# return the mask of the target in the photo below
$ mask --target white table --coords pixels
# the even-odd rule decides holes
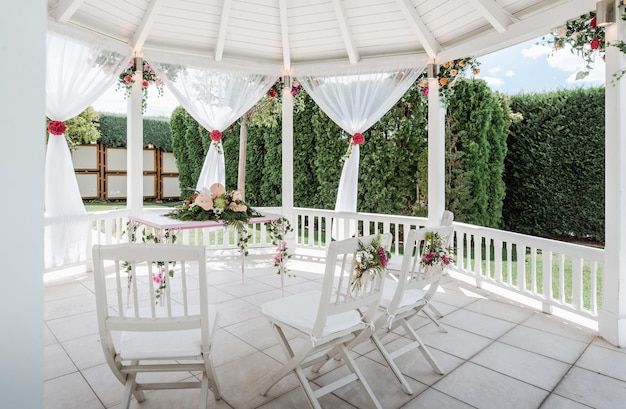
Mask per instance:
[[[166,213],[140,213],[129,216],[129,229],[130,231],[129,238],[140,225],[148,226],[154,229],[154,233],[158,242],[163,243],[167,242],[169,237],[181,230],[192,229],[222,227],[226,226],[223,222],[210,220],[204,221],[184,221],[175,219],[165,216]],[[256,224],[270,222],[282,216],[275,214],[264,214],[263,216],[251,218],[246,224]],[[242,284],[244,282],[245,262],[245,254],[241,253]]]

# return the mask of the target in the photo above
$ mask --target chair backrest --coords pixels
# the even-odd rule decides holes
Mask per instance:
[[[359,283],[355,283],[355,278],[358,273],[355,269],[355,265],[360,249],[367,248],[372,249],[371,245],[376,239],[379,245],[384,251],[388,251],[391,244],[391,234],[381,234],[350,238],[330,243],[327,254],[320,304],[316,321],[312,333],[315,338],[320,336],[328,318],[331,316],[354,310],[366,311],[362,321],[368,323],[374,320],[378,303],[380,301],[385,272],[381,270],[380,274],[368,270],[361,278]]]
[[[209,351],[209,306],[206,270],[206,250],[204,246],[186,246],[170,244],[144,244],[128,243],[109,245],[94,245],[93,250],[94,273],[99,330],[103,347],[113,349],[111,331],[171,331],[195,329],[201,329],[202,347],[204,351]]]
[[[437,264],[430,266],[426,266],[422,265],[421,261],[427,233],[432,232],[439,234],[444,244],[446,246],[453,232],[453,226],[438,226],[410,230],[404,244],[404,252],[395,294],[387,308],[388,314],[392,315],[398,313],[401,305],[403,310],[415,307],[414,305],[402,305],[402,302],[407,291],[418,289],[423,290],[428,287],[423,296],[418,299],[419,303],[424,304],[430,300],[435,293],[437,289],[439,281],[443,272],[443,264]]]

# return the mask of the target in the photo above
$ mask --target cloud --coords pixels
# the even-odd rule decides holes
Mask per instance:
[[[483,79],[490,86],[496,87],[500,87],[505,84],[504,83],[504,82],[501,78],[489,76],[480,76],[480,79]]]
[[[583,58],[571,52],[571,48],[568,44],[567,48],[560,50],[548,57],[547,62],[550,67],[559,70],[572,73],[566,80],[566,82],[571,84],[582,83],[590,83],[603,82],[605,78],[605,63],[598,57],[593,65],[593,67],[588,76],[580,80],[576,80],[576,74],[580,71],[585,70],[585,62]]]
[[[507,70],[504,74],[505,77],[513,77],[515,76],[515,72],[512,70]]]
[[[552,50],[549,46],[543,45],[534,44],[529,48],[525,48],[521,50],[522,56],[528,58],[535,60],[545,55],[549,55]]]
[[[489,73],[495,75],[502,71],[502,68],[500,67],[493,67],[488,70]]]

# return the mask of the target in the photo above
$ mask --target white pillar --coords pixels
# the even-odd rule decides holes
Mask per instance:
[[[605,262],[602,277],[602,308],[599,312],[599,334],[607,341],[619,347],[626,347],[626,141],[623,136],[626,129],[626,77],[612,85],[613,74],[626,65],[626,56],[615,47],[607,46],[606,50],[605,135],[606,144],[605,149]],[[607,43],[626,39],[626,24],[619,17],[624,10],[624,6],[620,6],[617,15],[617,23],[607,27],[606,36]]]
[[[437,77],[429,78],[428,113],[428,223],[429,226],[435,226],[440,224],[441,218],[445,209],[445,109],[442,107],[439,96],[439,85]]]
[[[293,106],[293,97],[291,93],[291,78],[285,75],[284,87],[282,95],[282,214],[292,222],[294,202],[293,175]]]
[[[143,124],[142,101],[143,92],[142,88],[143,74],[143,59],[140,57],[136,57],[135,62],[137,69],[134,77],[135,81],[132,87],[131,94],[127,106],[127,207],[132,215],[141,212],[143,208]]]
[[[44,221],[45,106],[45,87],[47,2],[42,0],[11,3],[10,11],[0,14],[0,77],[0,122],[2,126],[2,147],[0,151],[0,187],[4,200],[0,201],[0,218],[3,231],[0,242],[2,292],[0,296],[0,321],[3,325],[0,340],[0,405],[5,408],[43,408],[44,346],[43,325]]]

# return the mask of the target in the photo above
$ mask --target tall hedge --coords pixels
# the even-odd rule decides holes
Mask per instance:
[[[512,124],[505,164],[505,180],[507,191],[503,210],[506,229],[546,237],[563,237],[604,241],[604,186],[605,178],[604,129],[604,88],[585,89],[565,90],[542,94],[523,94],[511,98],[511,109],[523,115],[523,121]]]
[[[100,113],[100,143],[108,147],[125,147],[127,138],[127,120],[126,115],[120,114]],[[143,121],[144,135],[143,140],[144,148],[150,144],[167,152],[172,152],[172,139],[169,121],[165,118],[156,118],[146,117]]]

